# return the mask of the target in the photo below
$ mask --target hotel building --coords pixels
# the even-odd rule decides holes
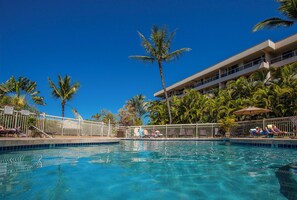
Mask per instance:
[[[194,89],[204,94],[210,91],[215,88],[224,88],[224,87],[228,81],[237,79],[242,76],[248,76],[256,71],[266,68],[275,67],[280,67],[297,61],[297,34],[294,35],[279,41],[275,42],[268,40],[261,43],[229,58],[206,69],[199,72],[172,85],[166,88],[169,96],[170,97],[174,95],[179,96],[183,95],[185,89]],[[154,94],[154,96],[164,99],[165,95],[163,89]]]

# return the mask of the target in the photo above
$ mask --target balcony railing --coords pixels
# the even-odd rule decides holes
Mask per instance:
[[[289,52],[280,56],[276,57],[272,59],[271,60],[271,64],[273,64],[277,62],[281,62],[280,61],[288,59],[297,55],[297,50],[296,50]]]
[[[220,77],[222,78],[227,76],[238,72],[243,70],[257,65],[264,61],[263,57],[258,59],[254,60],[245,64],[241,66],[239,66],[222,74],[221,75]],[[195,87],[198,87],[205,84],[216,80],[220,78],[219,77],[218,75],[201,82],[197,83],[196,82]]]
[[[221,78],[222,78],[229,75],[236,73],[245,69],[247,69],[254,66],[259,64],[260,63],[264,61],[264,59],[263,58],[259,58],[259,59],[249,62],[241,66],[239,66],[222,74],[221,73]]]

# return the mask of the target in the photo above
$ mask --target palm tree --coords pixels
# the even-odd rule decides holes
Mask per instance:
[[[167,93],[164,78],[162,64],[164,62],[168,62],[172,60],[177,59],[184,53],[184,52],[192,50],[189,48],[183,48],[170,52],[170,48],[172,40],[175,34],[175,31],[169,34],[168,35],[167,28],[165,27],[160,28],[156,26],[153,26],[150,37],[151,42],[147,40],[145,36],[142,33],[138,32],[139,35],[142,41],[142,45],[144,48],[147,55],[143,56],[138,55],[134,56],[130,56],[130,58],[136,59],[145,62],[152,62],[150,63],[157,62],[158,64],[159,70],[161,78],[162,85],[164,92],[168,109],[169,121],[170,125],[172,122],[172,118],[170,108],[170,104]]]
[[[103,110],[100,110],[100,112],[95,114],[96,115],[92,115],[91,118],[95,119],[97,121],[102,121],[105,116],[106,116],[109,111],[105,109],[101,109]]]
[[[16,80],[13,75],[10,79],[9,79],[4,83],[0,84],[0,92],[1,96],[13,94],[15,99],[15,102],[24,102],[26,99],[26,95],[29,95],[34,103],[40,105],[45,105],[43,97],[39,96],[40,92],[36,90],[37,86],[37,83],[35,82],[30,81],[28,78],[24,77],[20,77]]]
[[[277,0],[278,3],[280,3],[280,5],[278,9],[281,13],[287,17],[289,19],[283,19],[276,17],[270,18],[263,21],[255,25],[253,29],[254,32],[260,30],[258,29],[267,28],[272,28],[282,26],[287,27],[291,26],[297,22],[297,0]]]
[[[107,124],[109,123],[112,124],[116,124],[116,116],[111,112],[109,110],[103,118],[103,122]]]
[[[99,113],[95,113],[97,114],[91,116],[91,118],[95,119],[95,121],[101,121],[105,123],[109,123],[110,122],[111,124],[115,124],[116,122],[116,118],[114,114],[110,111],[106,109],[102,109]]]
[[[136,115],[137,118],[141,121],[142,121],[141,119],[147,112],[147,102],[145,102],[145,98],[146,98],[144,95],[140,94],[135,96],[134,97],[127,101],[127,104],[133,107],[135,111]]]
[[[97,113],[96,114],[91,116],[92,119],[95,119],[95,121],[99,121],[101,117],[101,114]]]
[[[64,117],[65,106],[67,101],[69,101],[73,98],[75,93],[76,93],[78,88],[79,88],[80,84],[77,82],[73,84],[71,84],[71,77],[67,75],[64,78],[64,79],[59,75],[58,77],[59,81],[57,86],[54,84],[50,78],[48,78],[50,86],[50,87],[52,90],[52,95],[55,97],[60,99],[61,100],[62,112],[62,117]]]

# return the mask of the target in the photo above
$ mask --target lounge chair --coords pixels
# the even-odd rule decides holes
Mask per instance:
[[[144,132],[143,133],[142,138],[149,138],[153,136],[150,134],[149,133],[146,129],[142,131]]]
[[[3,128],[1,129],[0,130],[0,135],[9,136],[9,135],[13,135],[13,136],[15,135],[19,137],[26,137],[26,134],[24,133],[23,132],[20,128],[13,128],[5,129],[7,128]]]
[[[186,136],[192,138],[194,137],[194,129],[187,129],[186,132]]]
[[[267,134],[272,135],[274,136],[272,137],[284,137],[287,133],[287,132],[279,130],[276,126],[271,124],[272,125],[267,125],[267,127],[270,133]]]
[[[168,133],[167,134],[168,137],[176,137],[177,134],[176,133],[175,129],[169,129]]]
[[[34,126],[30,126],[29,129],[30,130],[32,131],[32,135],[30,136],[35,137],[43,137],[45,136],[53,138],[56,132],[53,132],[43,131],[38,128]]]
[[[7,129],[1,129],[0,131],[0,135],[8,136],[8,135],[10,131]]]
[[[207,131],[205,130],[200,130],[199,135],[199,137],[206,138],[207,138]]]
[[[224,131],[222,129],[216,128],[214,130],[214,137],[224,137]]]
[[[33,130],[35,131],[32,131],[32,137],[41,137],[39,138],[45,137],[45,133],[44,135],[45,132],[46,134],[52,137],[55,137],[55,133],[57,132],[50,132],[44,131],[44,132],[43,134],[43,132],[37,130]]]
[[[256,128],[253,128],[249,130],[250,136],[258,136]]]
[[[162,137],[163,137],[163,134],[159,132],[161,131],[157,130],[155,131],[153,131],[151,135],[151,137],[155,138]]]
[[[178,135],[178,137],[186,137],[186,133],[185,129],[181,129]]]
[[[139,132],[139,128],[134,128],[134,135],[132,136],[139,137],[140,136]]]

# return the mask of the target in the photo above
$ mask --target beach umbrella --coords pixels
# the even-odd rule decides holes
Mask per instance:
[[[271,110],[263,108],[253,107],[255,106],[249,106],[249,107],[238,110],[234,112],[234,114],[239,115],[252,115],[266,113],[271,112]]]

